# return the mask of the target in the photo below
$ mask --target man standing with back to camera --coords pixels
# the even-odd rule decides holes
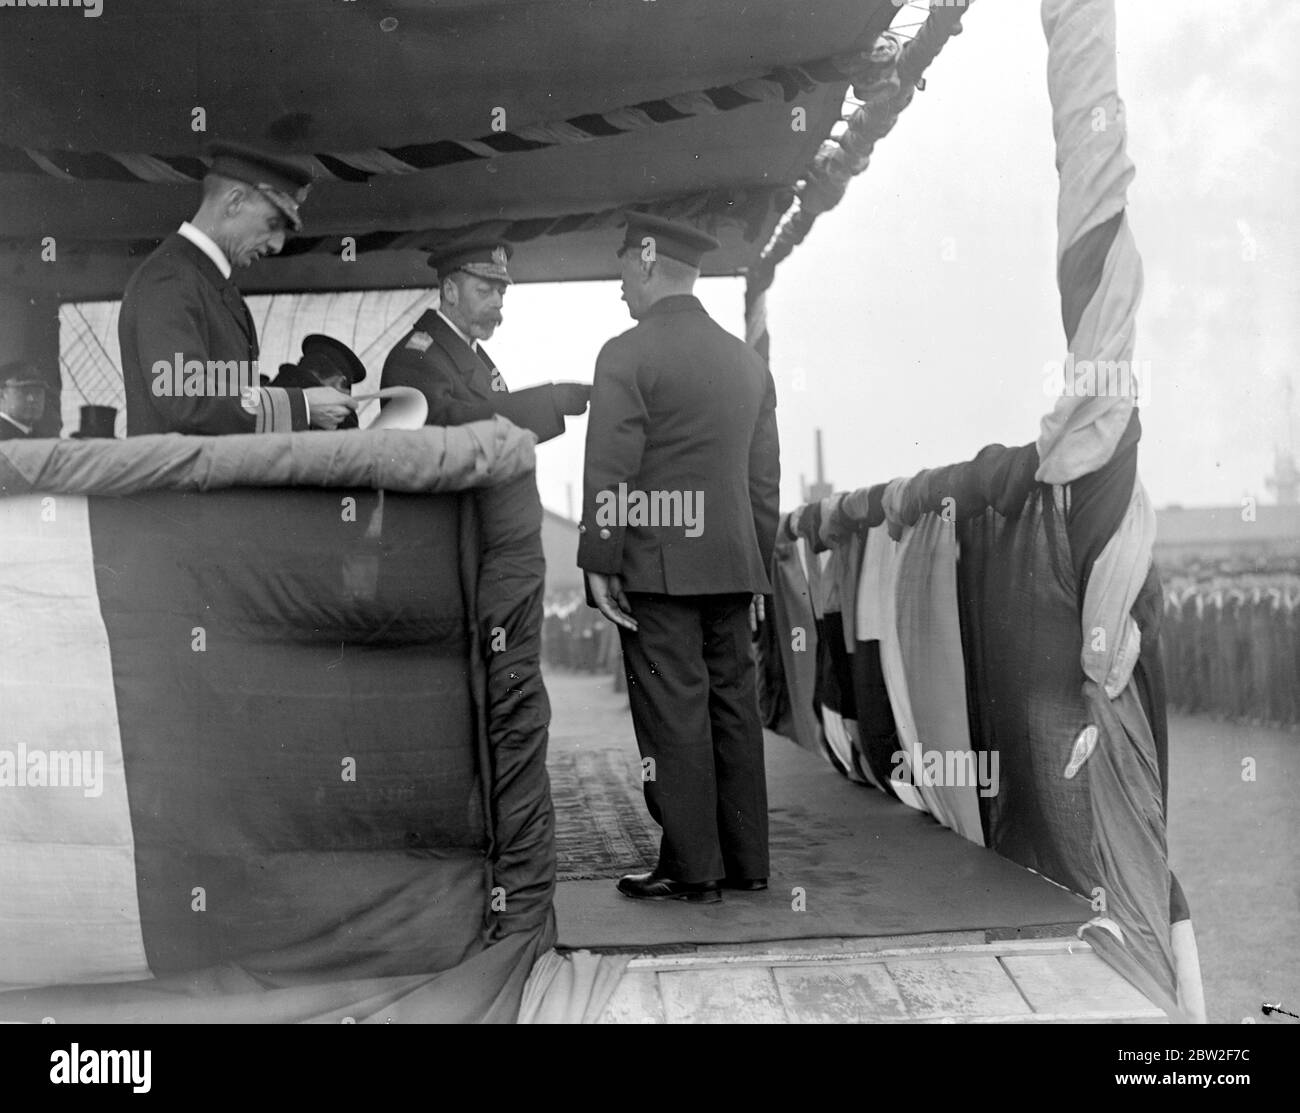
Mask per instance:
[[[589,603],[618,625],[628,676],[629,701],[643,766],[648,810],[663,829],[658,864],[648,873],[627,875],[618,882],[619,892],[633,899],[717,902],[722,887],[752,891],[766,888],[769,868],[766,782],[751,630],[760,616],[779,516],[779,455],[773,377],[756,352],[712,321],[692,292],[704,253],[720,245],[690,225],[630,213],[622,250],[622,296],[638,325],[607,343],[597,359],[587,436],[578,562],[586,574]]]

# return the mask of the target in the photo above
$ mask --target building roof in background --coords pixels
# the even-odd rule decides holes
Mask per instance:
[[[1300,505],[1238,506],[1211,508],[1169,508],[1158,511],[1154,558],[1166,572],[1189,571],[1199,567],[1203,577],[1207,568],[1228,576],[1259,573],[1282,574],[1292,578],[1300,571]]]
[[[543,549],[546,561],[546,592],[548,596],[580,593],[583,589],[582,573],[577,565],[578,524],[563,515],[544,507],[543,511],[542,536]]]
[[[1240,506],[1200,508],[1171,507],[1157,511],[1156,547],[1184,546],[1199,543],[1235,543],[1245,548],[1291,542],[1300,556],[1300,506],[1257,506],[1250,510],[1254,520],[1246,520],[1247,509]]]

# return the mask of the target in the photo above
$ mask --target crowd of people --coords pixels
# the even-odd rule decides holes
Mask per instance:
[[[1252,583],[1241,578],[1169,585],[1166,589],[1162,644],[1169,704],[1174,709],[1260,724],[1288,726],[1300,725],[1300,577],[1290,576]]]
[[[596,610],[587,606],[579,592],[568,596],[549,598],[545,601],[542,631],[542,660],[548,667],[603,674],[612,673],[621,680],[621,664],[617,629]]]

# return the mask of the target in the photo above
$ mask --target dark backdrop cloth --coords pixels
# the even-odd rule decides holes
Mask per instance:
[[[969,531],[972,521],[993,512],[1003,518],[1016,518],[1031,504],[1041,507],[1050,490],[1032,480],[1039,461],[1035,444],[1012,448],[996,445],[985,447],[972,461],[923,471],[905,485],[900,502],[902,521],[913,525],[922,514],[947,511]],[[1137,479],[1137,455],[1141,434],[1140,414],[1135,408],[1112,458],[1104,467],[1071,483],[1063,537],[1055,528],[1037,542],[1054,555],[1066,553],[1071,567],[1076,614],[1080,613],[1092,566],[1121,523]],[[1168,789],[1168,744],[1165,682],[1159,642],[1161,617],[1159,577],[1153,566],[1131,612],[1142,634],[1141,653],[1132,678],[1148,723],[1157,762],[1162,809],[1161,840]],[[835,504],[831,516],[857,506],[864,524],[875,525],[884,515],[875,508],[877,487],[853,493]],[[1177,878],[1170,876],[1169,908],[1175,920],[1191,918],[1187,902]],[[979,706],[984,689],[967,685],[972,725],[983,716]],[[982,797],[983,820],[989,844],[1000,850],[996,834],[987,827],[992,814],[988,801]],[[973,636],[968,608],[962,606],[963,640]],[[1025,540],[1012,559],[1024,559],[1030,542]],[[973,681],[971,653],[966,654],[968,677]],[[960,581],[970,587],[974,580],[963,574]]]
[[[458,569],[462,506],[459,498],[382,497],[383,541],[365,537],[381,503],[379,492],[229,491],[199,495],[166,492],[90,502],[100,608],[108,631],[134,838],[146,954],[156,975],[242,960],[259,974],[301,972],[322,962],[375,975],[445,970],[479,947],[486,835],[468,663],[467,613]],[[188,897],[194,886],[204,887],[208,909],[196,915]],[[342,498],[357,499],[356,521],[344,518]],[[378,575],[367,579],[365,563],[376,555]],[[348,760],[356,765],[355,780],[343,777]],[[205,642],[201,652],[191,648],[198,629]]]
[[[761,719],[765,727],[788,736],[791,732],[791,710],[789,692],[785,684],[780,651],[780,634],[774,620],[776,605],[774,595],[769,594],[764,597],[764,621],[760,624],[756,637],[755,651],[758,664],[757,677]],[[775,559],[771,570],[775,573]]]
[[[816,699],[817,667],[820,644],[813,602],[816,574],[816,557],[810,557],[810,571],[814,582],[804,572],[799,558],[798,541],[792,538],[784,522],[779,530],[772,563],[773,605],[768,617],[773,631],[772,641],[778,651],[780,671],[788,694],[789,720],[785,729],[776,728],[804,748],[817,753],[825,753]]]
[[[1114,457],[1105,467],[1065,489],[1036,483],[1036,446],[988,446],[970,462],[924,471],[898,489],[891,530],[917,524],[923,514],[942,513],[959,529],[958,601],[972,747],[1000,753],[1001,781],[997,794],[979,799],[987,846],[1081,894],[1098,894],[1098,922],[1084,932],[1103,954],[1174,1015],[1177,1011],[1169,936],[1170,921],[1187,918],[1186,900],[1168,868],[1165,829],[1168,765],[1163,671],[1159,657],[1158,580],[1150,576],[1132,610],[1143,639],[1132,682],[1118,700],[1107,700],[1081,671],[1081,615],[1084,588],[1097,557],[1114,534],[1132,498],[1140,424],[1135,412]],[[787,528],[812,546],[831,547],[839,557],[852,530],[884,520],[878,486],[831,497],[791,513]],[[887,691],[868,642],[858,641],[851,656],[854,702],[861,750],[873,770],[897,747]],[[1097,746],[1071,778],[1065,776],[1079,733],[1090,724],[1097,729]],[[840,669],[832,646],[819,651],[818,691],[837,691]]]
[[[1141,650],[1132,675],[1143,712],[1151,728],[1160,780],[1162,813],[1167,827],[1168,820],[1169,754],[1166,675],[1161,646],[1161,636],[1163,620],[1163,591],[1158,571],[1153,564],[1131,611],[1141,633]],[[1171,924],[1191,919],[1189,904],[1177,878],[1171,870],[1169,912]]]
[[[556,870],[555,821],[546,766],[547,742],[551,711],[540,668],[542,604],[545,570],[541,536],[542,509],[532,472],[499,485],[474,492],[478,545],[465,547],[467,559],[478,553],[475,648],[469,659],[484,667],[484,688],[479,721],[485,732],[490,776],[492,883],[505,906],[493,911],[489,937],[497,939],[517,931],[554,930],[552,906]]]
[[[870,773],[865,777],[895,795],[892,776],[897,767],[892,756],[901,749],[895,719],[881,665],[880,641],[873,639],[865,641],[859,640],[850,661],[858,720],[859,764]]]
[[[817,656],[815,700],[820,717],[826,710],[843,720],[843,728],[851,734],[856,732],[857,711],[852,676],[852,660],[845,647],[842,614],[838,611],[827,611],[817,623]],[[855,776],[856,771],[851,754],[838,752],[825,741],[823,724],[823,752],[832,765],[845,776]],[[866,779],[859,776],[854,779]]]
[[[1064,524],[1052,506],[1050,488],[1034,489],[1020,514],[1008,518],[991,511],[961,523],[958,589],[969,690],[979,694],[972,707],[972,743],[977,749],[998,750],[1003,773],[998,793],[980,799],[982,821],[990,847],[1084,894],[1096,883],[1086,858],[1086,833],[1092,826],[1087,777],[1063,778],[1074,739],[1090,718],[1080,687],[1081,636],[1068,561]],[[1085,832],[1082,846],[1071,834]]]
[[[1131,687],[1122,698],[1135,706],[1116,710],[1089,681],[1081,686],[1079,607],[1069,534],[1050,487],[1035,484],[1018,515],[1006,517],[990,509],[960,525],[959,597],[969,686],[980,697],[972,703],[972,744],[1001,753],[1001,791],[981,800],[982,820],[991,848],[1086,896],[1101,890],[1107,903],[1099,913],[1117,923],[1125,938],[1115,951],[1117,964],[1141,971],[1160,992],[1153,998],[1171,1009],[1175,995],[1169,934],[1172,879],[1168,869],[1162,782],[1154,738]],[[1079,732],[1091,724],[1098,732],[1097,747],[1071,778],[1065,776]]]

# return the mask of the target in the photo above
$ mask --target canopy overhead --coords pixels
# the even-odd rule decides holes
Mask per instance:
[[[196,208],[203,150],[212,138],[240,140],[301,158],[319,178],[304,208],[305,228],[280,257],[259,262],[240,283],[251,291],[376,289],[429,284],[424,252],[468,234],[498,234],[518,244],[511,272],[524,281],[614,277],[617,211],[626,205],[686,217],[718,234],[724,248],[706,259],[706,274],[737,274],[752,266],[831,127],[839,120],[855,52],[867,51],[900,10],[893,0],[819,0],[814,6],[779,0],[683,0],[593,5],[586,0],[375,0],[323,5],[316,0],[225,0],[218,13],[198,0],[114,0],[93,20],[77,9],[14,11],[0,49],[4,112],[0,114],[0,283],[69,300],[116,297],[143,254]],[[43,238],[56,237],[57,266],[41,260]],[[346,236],[356,237],[356,261],[341,260]]]

